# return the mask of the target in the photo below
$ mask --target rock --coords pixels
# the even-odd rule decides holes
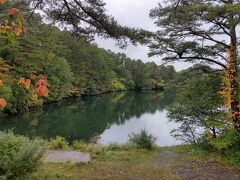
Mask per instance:
[[[91,158],[90,153],[85,153],[74,151],[49,151],[44,159],[44,162],[49,163],[62,163],[66,162],[77,163],[87,163],[91,161]]]

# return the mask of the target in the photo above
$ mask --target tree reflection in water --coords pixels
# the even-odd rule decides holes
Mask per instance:
[[[128,92],[123,92],[101,95],[103,96],[93,97],[73,98],[65,100],[61,102],[50,104],[27,113],[7,117],[0,122],[0,130],[4,130],[13,129],[14,132],[18,134],[27,135],[31,137],[39,136],[45,138],[53,138],[57,136],[65,137],[70,142],[77,139],[89,140],[89,138],[97,134],[101,134],[113,124],[121,125],[132,118],[139,118],[144,114],[149,113],[153,114],[157,111],[163,111],[168,104],[169,106],[174,98],[174,93],[163,94],[163,92],[155,91],[143,91],[139,92],[132,91]]]

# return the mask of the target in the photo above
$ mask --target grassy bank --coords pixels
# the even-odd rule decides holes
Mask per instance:
[[[117,149],[107,148],[99,154],[93,159],[91,163],[87,164],[80,164],[76,165],[69,163],[59,164],[44,164],[40,165],[36,172],[20,178],[18,179],[160,179],[171,179],[175,178],[170,171],[164,168],[160,168],[157,164],[153,163],[159,153],[159,149],[155,148],[151,151],[143,150],[134,148],[126,149],[121,148]]]
[[[182,146],[166,147],[154,147],[151,151],[136,148],[136,147],[129,145],[121,145],[113,144],[106,147],[95,145],[86,145],[91,152],[93,159],[91,163],[87,164],[83,164],[59,163],[54,164],[52,163],[40,165],[35,172],[19,178],[20,179],[147,179],[151,180],[158,179],[184,179],[183,175],[190,178],[199,176],[203,177],[208,176],[209,178],[217,176],[222,176],[223,172],[234,177],[239,172],[236,167],[231,166],[225,158],[219,154],[204,154],[192,149],[192,147],[183,145]],[[161,153],[167,151],[179,154],[173,159],[174,161],[169,160],[166,165],[162,164],[165,158],[170,158],[168,157],[161,157]],[[179,169],[184,170],[192,169],[187,175],[181,172],[178,174]],[[221,170],[220,175],[216,172]]]
[[[140,140],[145,143],[140,146],[136,143],[122,144],[111,144],[107,146],[96,144],[88,144],[81,141],[75,141],[73,144],[69,145],[64,138],[58,137],[48,142],[39,139],[31,140],[25,137],[13,135],[11,132],[1,132],[0,141],[0,179],[6,179],[11,178],[23,180],[34,179],[152,179],[178,179],[202,177],[217,178],[222,176],[229,177],[240,177],[239,169],[239,164],[230,165],[227,157],[217,153],[208,153],[202,150],[197,146],[189,145],[185,145],[169,147],[163,147],[151,146],[151,148],[144,148],[147,141]],[[73,164],[69,162],[65,163],[42,163],[44,148],[46,153],[50,150],[73,150],[81,152],[87,152],[91,154],[92,162],[85,164],[81,163],[77,164]]]

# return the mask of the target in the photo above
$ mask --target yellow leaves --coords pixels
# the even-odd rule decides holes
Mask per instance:
[[[3,34],[7,32],[7,29],[6,28],[0,27],[0,34]]]
[[[222,92],[219,93],[225,98],[225,107],[229,109],[229,118],[230,122],[234,124],[234,126],[238,129],[240,130],[240,126],[239,129],[237,126],[237,124],[240,120],[240,111],[238,99],[239,98],[238,85],[237,78],[238,74],[237,57],[238,59],[237,50],[237,45],[235,44],[231,44],[227,51],[229,55],[228,66],[224,73],[222,86],[223,86]]]
[[[18,36],[19,36],[24,33],[24,30],[19,28],[15,30],[14,31],[15,35]]]
[[[24,20],[22,16],[18,16],[16,20],[17,26],[17,28],[15,28],[14,32],[16,36],[19,36],[25,33],[26,31],[25,26],[24,26],[25,24]]]
[[[31,84],[31,80],[29,79],[24,80],[26,79],[22,77],[21,77],[18,82],[18,85],[23,84],[24,85],[26,89],[30,89]]]

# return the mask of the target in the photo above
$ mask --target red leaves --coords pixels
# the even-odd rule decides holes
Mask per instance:
[[[47,86],[47,84],[45,80],[41,79],[36,83],[36,86]]]
[[[9,11],[10,15],[13,16],[16,14],[17,14],[18,10],[14,8],[11,8]]]

